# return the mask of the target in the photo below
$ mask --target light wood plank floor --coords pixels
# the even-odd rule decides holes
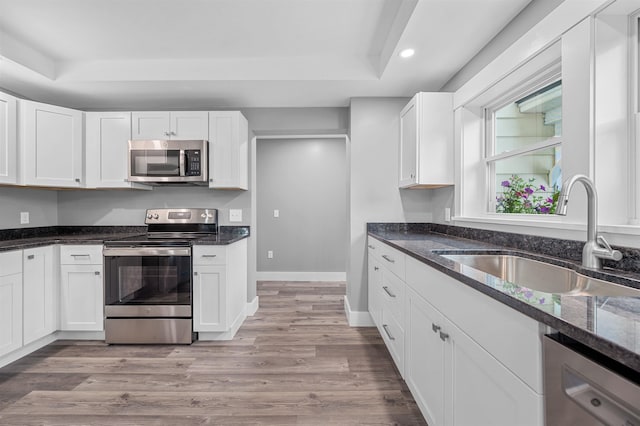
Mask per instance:
[[[232,342],[197,342],[190,346],[105,345],[101,342],[56,342],[0,370],[0,425],[197,425],[204,424],[227,425],[369,425],[388,424],[421,425],[426,424],[375,328],[349,328],[343,309],[344,283],[285,282],[260,282],[258,288],[260,308],[255,316],[248,318]]]

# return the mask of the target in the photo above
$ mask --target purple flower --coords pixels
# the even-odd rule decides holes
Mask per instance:
[[[553,204],[554,200],[553,202],[553,199],[550,197],[546,199],[546,202],[552,204]]]
[[[533,296],[533,292],[530,290],[528,290],[524,292],[524,297],[528,299],[529,299]]]
[[[542,191],[546,191],[546,189],[544,185],[540,185],[540,190]]]
[[[526,193],[529,194],[529,195],[534,193],[534,190],[529,187],[526,187],[525,190]]]
[[[543,213],[548,213],[550,212],[550,208],[545,206],[541,206],[540,208],[540,212]]]
[[[505,187],[509,187],[511,186],[509,181],[507,180],[501,182],[501,186]]]
[[[545,300],[545,298],[543,297],[539,299],[539,304],[544,304]]]

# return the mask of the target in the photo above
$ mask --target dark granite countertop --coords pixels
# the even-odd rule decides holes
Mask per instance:
[[[634,271],[617,271],[607,268],[602,272],[583,269],[577,261],[518,249],[518,238],[530,239],[531,235],[519,237],[517,233],[506,243],[505,233],[497,233],[497,238],[488,238],[487,231],[483,231],[483,241],[464,238],[449,234],[460,232],[449,227],[428,226],[431,224],[394,224],[368,224],[368,234],[377,239],[485,294],[558,331],[626,366],[640,373],[640,298],[628,297],[572,296],[539,292],[520,287],[483,272],[463,266],[438,254],[443,251],[451,254],[463,252],[481,254],[486,252],[518,255],[566,267],[585,275],[640,289],[640,274]],[[557,240],[560,247],[563,240]],[[501,243],[495,244],[495,239]]]
[[[18,229],[0,230],[0,252],[25,249],[55,244],[103,244],[104,241],[120,239],[144,234],[147,228],[143,226],[89,226],[85,227],[79,226],[28,228]],[[249,236],[249,226],[221,226],[218,235],[194,240],[193,244],[204,245],[228,245],[240,240]]]

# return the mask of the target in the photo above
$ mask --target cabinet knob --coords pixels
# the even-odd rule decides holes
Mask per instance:
[[[371,245],[370,243],[368,246],[368,248],[375,250],[375,246]]]
[[[27,258],[29,260],[31,260],[35,258],[35,255],[28,255]]]
[[[449,334],[445,333],[441,331],[439,333],[440,340],[445,341],[450,337]]]
[[[171,133],[167,131],[165,131],[164,134],[166,136],[170,136]]]
[[[97,276],[101,275],[100,271],[96,271],[93,273]]]
[[[198,276],[198,272],[194,272],[193,274],[194,276]]]
[[[436,333],[441,330],[441,329],[442,328],[434,323],[432,323],[432,329],[434,333]]]
[[[172,131],[171,130],[170,135],[171,135],[175,136],[176,134],[176,132]]]
[[[81,181],[81,179],[79,178],[75,178],[75,182],[80,183]]]
[[[378,271],[379,269],[379,267],[375,266],[374,269],[374,271]]]

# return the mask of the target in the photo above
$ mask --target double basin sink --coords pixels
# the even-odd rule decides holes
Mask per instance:
[[[629,297],[640,297],[640,289],[634,288],[591,277],[586,276],[572,269],[516,255],[512,254],[478,254],[437,252],[439,255],[456,263],[493,276],[518,286],[541,292],[571,296]]]

